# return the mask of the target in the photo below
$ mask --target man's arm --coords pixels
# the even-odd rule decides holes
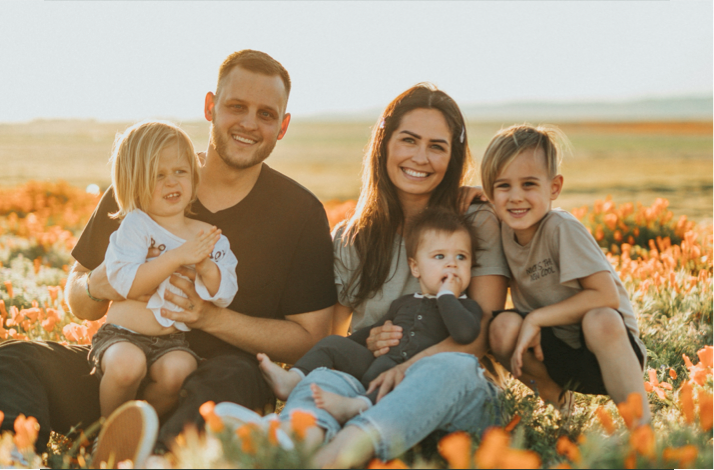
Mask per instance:
[[[182,290],[189,297],[185,298],[166,291],[166,299],[184,309],[181,313],[162,309],[162,315],[171,320],[183,322],[191,328],[199,329],[252,354],[262,352],[267,354],[275,361],[293,364],[321,339],[330,333],[334,305],[321,310],[287,316],[285,320],[260,318],[254,317],[216,306],[210,302],[203,301],[196,292],[192,282],[173,275],[170,282]],[[191,279],[195,279],[195,272],[182,267],[178,272]]]
[[[69,274],[65,289],[65,297],[72,313],[80,319],[94,321],[103,317],[106,313],[112,300],[124,300],[111,286],[108,281],[105,268],[103,263],[92,272],[87,285],[87,278],[90,271],[76,261]],[[89,284],[89,293],[95,298],[104,300],[99,302],[91,299],[86,291]]]

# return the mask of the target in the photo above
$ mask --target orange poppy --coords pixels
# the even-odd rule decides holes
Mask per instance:
[[[537,453],[532,451],[517,449],[508,449],[506,453],[501,458],[497,468],[504,469],[539,469],[541,466],[541,460]]]
[[[617,404],[618,410],[624,421],[628,429],[632,429],[638,422],[638,421],[642,416],[642,398],[638,393],[634,392],[628,396],[627,401]]]
[[[681,410],[686,422],[690,424],[694,422],[694,405],[692,391],[692,386],[688,382],[684,382],[680,388],[679,397]]]
[[[677,374],[675,370],[671,368],[670,367],[669,373],[670,377],[674,380],[678,379],[677,378]]]
[[[610,414],[603,406],[599,406],[596,410],[596,414],[602,426],[609,435],[615,434],[616,427]]]
[[[643,425],[638,427],[631,433],[630,440],[631,446],[640,454],[650,459],[654,458],[655,454],[655,437],[652,428],[648,425]]]
[[[271,420],[269,424],[268,437],[269,442],[274,445],[277,445],[278,443],[277,435],[277,431],[280,427],[281,423],[280,421],[276,419],[277,420]]]
[[[209,429],[214,433],[221,433],[225,429],[224,424],[221,418],[214,413],[215,403],[212,401],[208,401],[201,405],[199,411]]]
[[[695,445],[687,445],[677,448],[665,448],[663,452],[663,459],[672,462],[677,462],[679,468],[692,468],[693,465],[698,455],[698,451]]]
[[[700,412],[699,419],[700,417],[700,425],[703,431],[708,431],[712,429],[713,410],[712,395],[703,390],[698,390],[698,397]]]
[[[256,429],[256,425],[253,423],[248,423],[236,429],[236,434],[241,442],[241,450],[245,453],[253,455],[257,452],[256,446],[253,440],[253,433]]]
[[[654,391],[660,399],[666,399],[665,390],[672,390],[671,384],[665,382],[659,383],[657,376],[657,371],[654,369],[649,369],[648,372],[650,380],[645,382],[645,389],[648,393]]]
[[[57,286],[47,286],[47,287],[50,297],[53,302],[57,300],[59,291],[61,290],[61,287]]]
[[[581,454],[579,448],[566,436],[561,436],[558,440],[556,444],[556,450],[559,455],[563,455],[569,460],[575,463],[579,463],[581,460]]]
[[[407,469],[409,468],[404,462],[399,459],[395,459],[385,462],[381,460],[377,459],[373,459],[366,468],[371,469]]]
[[[637,463],[636,456],[634,451],[633,451],[625,458],[624,463],[624,468],[627,469],[634,469],[637,467]]]
[[[0,412],[0,425],[1,425],[4,419],[4,414],[1,410]]]
[[[22,451],[33,447],[38,435],[39,429],[39,425],[35,417],[26,418],[24,414],[20,414],[16,419],[14,423],[15,436],[14,437],[14,442],[18,450]]]
[[[462,431],[458,431],[450,434],[442,438],[437,446],[440,454],[449,464],[450,468],[457,469],[465,469],[470,467],[470,462],[472,442],[471,436],[467,433]]]
[[[492,427],[487,430],[484,434],[481,443],[475,453],[474,458],[477,468],[496,468],[497,464],[504,452],[508,447],[510,439],[507,433],[502,428]]]
[[[306,411],[296,410],[291,415],[291,422],[292,428],[295,433],[299,439],[304,439],[308,430],[316,425],[317,421],[315,416],[311,413]]]
[[[6,310],[5,304],[4,300],[0,299],[0,318],[4,319],[7,318],[8,314]],[[2,323],[0,320],[0,326],[2,326],[1,323]]]
[[[705,367],[712,368],[714,359],[714,347],[710,346],[706,346],[697,352],[698,358],[699,356],[700,361]]]
[[[515,414],[510,422],[505,426],[504,430],[507,432],[511,432],[518,424],[521,420],[521,417],[517,414]]]
[[[4,285],[8,294],[11,299],[14,297],[13,293],[13,289],[12,282],[10,281],[4,281]]]

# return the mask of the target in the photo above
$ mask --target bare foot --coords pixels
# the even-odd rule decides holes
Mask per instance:
[[[341,424],[343,424],[356,415],[370,407],[366,400],[358,397],[350,398],[322,390],[318,385],[314,383],[310,385],[313,394],[313,398],[317,407],[325,410],[329,413]]]
[[[257,357],[261,371],[277,398],[283,401],[287,400],[288,397],[297,384],[302,380],[302,376],[296,372],[286,370],[271,361],[267,355],[262,353],[258,353]]]

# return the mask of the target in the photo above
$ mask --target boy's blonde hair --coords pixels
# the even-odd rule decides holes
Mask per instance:
[[[492,139],[488,145],[481,163],[481,178],[484,191],[489,199],[493,199],[494,184],[500,172],[508,165],[522,152],[529,149],[542,148],[545,154],[547,171],[550,178],[554,178],[558,173],[561,160],[561,147],[570,147],[567,139],[561,130],[553,127],[541,126],[534,127],[528,124],[521,124],[500,130]]]
[[[112,168],[112,183],[114,190],[114,197],[120,209],[109,216],[122,219],[130,212],[136,209],[145,210],[150,204],[156,184],[160,152],[171,144],[177,143],[179,155],[185,156],[189,163],[192,182],[191,202],[196,199],[200,164],[189,136],[175,124],[167,121],[143,121],[129,127],[123,133],[116,136],[110,161]],[[190,203],[185,210],[189,213]]]

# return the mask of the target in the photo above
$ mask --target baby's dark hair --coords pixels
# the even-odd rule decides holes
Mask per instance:
[[[425,210],[413,219],[407,228],[405,236],[405,245],[408,258],[415,258],[422,236],[426,231],[431,230],[452,234],[462,230],[467,233],[471,241],[471,248],[472,258],[477,250],[477,240],[471,224],[466,216],[462,216],[451,210],[441,207],[433,207]]]

